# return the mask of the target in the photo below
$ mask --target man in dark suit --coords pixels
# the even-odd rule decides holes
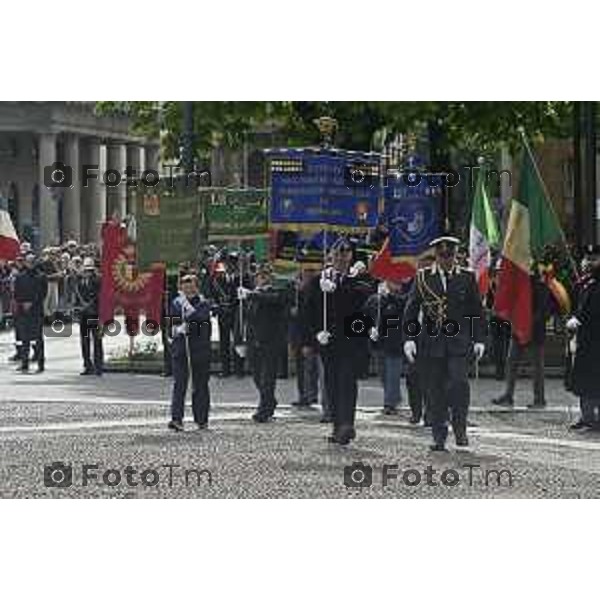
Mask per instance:
[[[172,357],[173,387],[171,409],[171,420],[168,424],[169,429],[179,432],[184,430],[183,422],[185,398],[190,377],[192,382],[192,409],[194,421],[199,430],[207,429],[210,404],[209,380],[210,376],[211,341],[211,303],[198,292],[198,281],[196,275],[188,274],[181,278],[181,290],[171,303],[170,312],[173,338],[171,348]]]
[[[83,262],[83,270],[77,281],[76,288],[76,299],[79,306],[80,324],[80,345],[84,368],[80,375],[90,375],[95,374],[101,376],[103,372],[103,351],[102,332],[98,320],[99,312],[100,278],[97,274],[94,259],[90,257],[86,257]],[[93,362],[90,353],[90,338],[93,338]]]
[[[485,327],[482,305],[474,273],[456,264],[456,252],[460,240],[449,235],[431,241],[431,245],[435,250],[436,261],[432,266],[418,271],[404,312],[403,331],[405,336],[404,351],[407,358],[411,363],[418,359],[419,372],[424,374],[421,380],[425,386],[434,442],[430,449],[437,451],[444,451],[448,432],[448,413],[450,409],[453,430],[457,446],[469,446],[466,432],[469,401],[468,362],[473,342],[476,359],[480,359],[484,352]],[[416,337],[419,341],[417,358]]]
[[[289,289],[276,289],[273,284],[273,274],[270,265],[262,264],[257,267],[254,290],[243,287],[238,288],[239,299],[243,302],[247,324],[247,344],[254,383],[259,393],[259,403],[252,419],[258,423],[264,423],[272,419],[277,402],[275,395],[278,360],[281,355],[281,347],[287,343],[287,313],[291,301]]]
[[[19,355],[21,363],[17,370],[23,373],[29,373],[29,367],[31,343],[34,342],[34,359],[38,364],[38,372],[43,372],[45,368],[44,341],[43,336],[43,312],[44,300],[47,290],[47,284],[45,276],[40,272],[35,264],[35,256],[30,253],[25,256],[21,269],[15,278],[14,291],[15,313],[15,324],[18,339],[22,342]]]
[[[316,351],[320,353],[323,362],[326,396],[330,406],[333,429],[332,435],[328,438],[330,442],[345,445],[355,438],[354,420],[358,390],[357,379],[368,352],[368,337],[347,337],[345,327],[347,318],[360,313],[370,295],[375,291],[372,280],[352,270],[354,248],[348,239],[340,237],[331,248],[332,266],[324,269],[321,274],[308,285],[305,313],[300,320],[304,323],[303,351],[307,356]]]

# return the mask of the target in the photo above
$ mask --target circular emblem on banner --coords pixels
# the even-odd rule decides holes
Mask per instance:
[[[152,275],[151,273],[139,273],[135,260],[134,250],[132,246],[127,246],[123,251],[116,259],[113,264],[112,270],[113,278],[116,288],[123,291],[131,293],[135,293],[143,289]]]
[[[144,211],[145,215],[150,216],[156,216],[160,215],[160,198],[156,193],[151,195],[145,195],[143,201]]]

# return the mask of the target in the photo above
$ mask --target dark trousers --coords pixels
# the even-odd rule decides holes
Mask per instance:
[[[264,345],[252,344],[250,351],[252,374],[255,385],[259,393],[259,404],[257,410],[257,414],[268,417],[272,416],[277,404],[275,396],[277,369],[278,366],[277,361],[279,354],[278,348],[273,348],[273,344]]]
[[[600,394],[595,397],[587,395],[582,395],[580,398],[581,420],[589,424],[598,424],[600,421]]]
[[[219,350],[221,366],[221,371],[223,375],[227,376],[231,374],[231,362],[233,353],[233,364],[235,374],[239,376],[243,376],[243,360],[234,350],[232,353],[232,338],[234,331],[235,318],[233,314],[226,313],[218,316],[219,338]]]
[[[450,411],[454,436],[466,434],[467,417],[470,400],[470,393],[468,377],[468,356],[446,356],[438,358],[423,357],[419,359],[419,374],[427,374],[421,380],[425,387],[434,441],[438,444],[445,444],[448,432],[448,417]]]
[[[164,375],[168,377],[172,375],[172,366],[171,343],[167,330],[168,328],[163,326],[161,329],[161,336],[163,347],[163,371]]]
[[[326,395],[333,412],[334,434],[354,429],[355,414],[358,391],[357,379],[359,375],[360,361],[351,355],[342,355],[333,348],[322,351]]]
[[[80,323],[80,343],[81,353],[85,370],[90,371],[94,370],[97,372],[101,372],[103,368],[103,349],[102,334],[98,325],[97,317],[82,315]],[[93,362],[92,362],[90,350],[92,340],[93,342]]]
[[[510,347],[508,359],[506,386],[505,395],[512,399],[514,398],[518,369],[519,364],[526,348],[529,347],[531,351],[533,371],[533,382],[534,404],[545,404],[544,381],[544,365],[545,361],[543,341],[533,341],[527,346],[520,345],[513,337],[510,343]]]
[[[497,380],[504,380],[506,372],[506,368],[510,342],[510,336],[508,335],[498,327],[492,329],[492,345],[491,352],[495,368],[495,376]]]
[[[192,386],[192,410],[194,421],[199,424],[207,424],[210,406],[210,392],[209,388],[210,368],[210,351],[206,349],[197,350],[193,348],[191,354]],[[187,341],[184,336],[180,334],[172,343],[172,372],[174,377],[171,410],[171,417],[173,421],[182,422],[184,417],[184,407],[190,374],[189,367]]]
[[[28,314],[19,316],[18,324],[16,326],[17,339],[21,342],[17,349],[17,353],[24,369],[28,368],[30,360],[31,348],[33,342],[33,360],[38,363],[39,368],[43,368],[45,363],[45,349],[42,316],[37,317],[34,315]]]
[[[420,382],[420,378],[418,370],[417,363],[409,363],[407,367],[406,378],[406,383],[408,395],[408,401],[412,415],[417,420],[424,418],[425,423],[429,423],[430,419],[429,417],[424,387]]]
[[[297,383],[298,401],[304,404],[318,403],[319,387],[319,357],[315,352],[305,357],[302,353],[302,349],[298,346],[295,350],[295,360]]]

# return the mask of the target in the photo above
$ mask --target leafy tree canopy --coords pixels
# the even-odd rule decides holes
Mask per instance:
[[[502,142],[514,149],[519,145],[519,128],[523,127],[530,138],[536,141],[550,137],[563,137],[571,135],[573,103],[554,101],[506,102],[422,102],[358,101],[324,102],[319,101],[261,102],[224,101],[224,102],[194,102],[194,140],[195,152],[198,157],[206,156],[216,141],[233,148],[241,146],[246,133],[267,127],[275,127],[290,146],[318,144],[320,135],[313,122],[319,116],[328,115],[338,119],[337,146],[359,150],[379,150],[383,141],[398,133],[406,133],[435,122],[440,133],[439,144],[444,149],[472,153],[493,152]],[[179,158],[183,118],[181,102],[98,102],[97,109],[103,113],[125,113],[131,117],[133,132],[144,135],[162,135],[163,150],[167,159]]]

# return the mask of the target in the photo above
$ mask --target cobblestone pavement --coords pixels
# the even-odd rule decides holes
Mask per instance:
[[[471,449],[458,452],[451,443],[448,455],[429,453],[430,431],[408,424],[406,410],[396,417],[384,417],[380,411],[382,392],[376,379],[361,382],[358,436],[353,445],[343,448],[327,445],[328,426],[319,423],[319,410],[295,410],[288,404],[295,399],[293,379],[278,382],[280,405],[275,422],[257,426],[249,419],[257,397],[250,379],[211,379],[213,406],[209,431],[197,432],[190,423],[182,435],[166,430],[171,380],[153,376],[110,374],[102,378],[80,377],[76,339],[48,341],[48,372],[38,375],[24,376],[14,373],[8,359],[11,338],[0,335],[0,497],[305,497],[358,498],[385,497],[532,497],[598,497],[600,493],[600,434],[571,432],[567,426],[576,416],[576,399],[564,391],[559,380],[548,380],[549,409],[541,411],[491,409],[489,400],[500,391],[498,382],[483,379],[472,383]],[[45,467],[58,460],[72,467],[74,483],[68,487],[46,487],[44,479]],[[531,401],[531,384],[524,380],[517,401],[520,407]],[[47,482],[51,473],[57,482],[62,474],[55,469],[46,471]],[[97,465],[87,467],[89,482],[83,486],[83,465]]]

